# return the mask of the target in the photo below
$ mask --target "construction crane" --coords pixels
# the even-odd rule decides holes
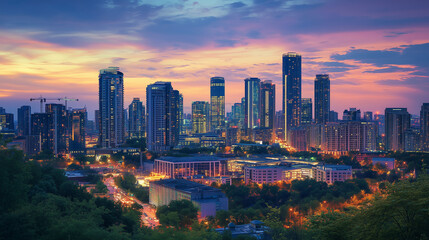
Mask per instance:
[[[30,102],[31,101],[39,100],[40,102],[40,113],[43,113],[43,103],[44,103],[48,100],[61,101],[61,98],[45,98],[41,96],[37,98],[30,98]]]
[[[63,100],[65,104],[65,108],[67,111],[67,102],[70,101],[79,101],[79,99],[69,98],[65,97],[60,99]]]

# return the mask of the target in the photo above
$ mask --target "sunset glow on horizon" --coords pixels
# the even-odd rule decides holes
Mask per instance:
[[[28,101],[32,97],[67,97],[79,98],[79,102],[70,102],[69,106],[78,108],[86,106],[92,119],[94,110],[98,108],[98,70],[116,65],[124,73],[125,103],[126,108],[135,96],[146,102],[146,85],[158,81],[168,81],[184,95],[184,112],[190,112],[192,101],[209,101],[209,79],[214,76],[223,76],[226,82],[226,112],[231,111],[231,105],[237,102],[244,96],[244,78],[257,77],[263,80],[272,80],[276,85],[276,109],[281,110],[282,84],[281,58],[283,53],[296,52],[302,55],[302,98],[314,98],[314,79],[316,74],[325,73],[331,76],[331,109],[341,113],[350,107],[355,107],[363,111],[384,112],[385,107],[407,107],[410,113],[417,114],[422,103],[429,101],[429,1],[375,1],[307,0],[285,1],[156,1],[156,5],[150,1],[57,1],[51,0],[35,4],[29,1],[1,1],[0,6],[0,106],[13,113],[21,105],[31,105],[33,113],[39,111],[38,103]]]

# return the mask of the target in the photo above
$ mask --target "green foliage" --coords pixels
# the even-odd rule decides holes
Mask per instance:
[[[108,192],[108,188],[107,187],[102,181],[98,181],[96,184],[95,188],[92,191],[92,193],[100,193],[104,194]]]
[[[21,204],[25,203],[27,199],[26,192],[29,188],[28,183],[31,180],[29,175],[23,174],[27,169],[24,163],[23,156],[22,152],[15,150],[1,150],[0,157],[0,213],[10,210],[14,209]]]
[[[355,210],[344,213],[329,213],[316,216],[310,218],[308,226],[309,232],[313,239],[413,239],[428,239],[429,235],[429,219],[428,215],[429,209],[429,176],[424,176],[415,181],[410,181],[406,180],[398,182],[388,187],[387,194],[376,198],[358,210]]]
[[[192,202],[187,200],[174,200],[176,201],[171,201],[169,205],[161,206],[157,209],[156,215],[162,225],[167,226],[171,226],[179,229],[185,227],[189,227],[193,222],[197,220],[198,214],[198,208],[194,206]]]
[[[394,158],[399,162],[405,162],[407,166],[406,172],[413,172],[415,169],[417,173],[422,173],[426,172],[426,174],[429,167],[429,153],[425,152],[393,152],[388,154],[386,157],[389,157]]]
[[[125,173],[121,176],[119,176],[114,179],[116,185],[121,188],[131,193],[133,193],[136,198],[145,203],[149,202],[149,193],[148,189],[141,186],[137,183],[137,180],[134,175],[133,175],[129,173]]]
[[[107,199],[94,198],[83,189],[66,178],[63,171],[49,166],[42,167],[33,162],[25,162],[22,152],[14,150],[0,150],[0,157],[0,175],[0,239],[130,239],[131,234],[138,228],[140,213],[120,206]]]
[[[78,170],[82,170],[83,168],[81,166],[74,163],[70,164],[67,168],[67,170],[72,170],[70,171]]]

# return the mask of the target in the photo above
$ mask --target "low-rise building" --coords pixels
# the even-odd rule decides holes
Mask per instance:
[[[313,178],[313,166],[311,165],[298,164],[296,165],[292,165],[291,167],[283,168],[282,176],[282,180],[284,181],[303,180],[309,178],[309,179]]]
[[[199,210],[199,217],[204,218],[208,216],[216,216],[216,211],[223,210],[228,210],[228,199],[223,192],[219,189],[211,187],[198,183],[181,179],[166,179],[162,180],[150,182],[149,197],[149,203],[157,207],[167,205],[174,200],[181,200],[185,199],[191,201]]]
[[[246,183],[255,182],[253,183],[261,184],[276,183],[274,182],[282,181],[303,180],[307,178],[313,178],[313,166],[301,164],[286,166],[281,165],[273,166],[261,166],[245,167],[245,174],[244,178]]]
[[[212,177],[208,177],[201,175],[197,176],[188,177],[187,180],[188,180],[200,183],[205,185],[210,186],[214,183],[215,183],[218,185],[226,184],[227,185],[231,185],[232,181],[231,182],[231,177],[226,176]]]
[[[337,181],[341,181],[342,182],[352,178],[352,168],[351,166],[343,165],[320,165],[322,166],[317,166],[313,168],[313,175],[316,180],[325,182],[329,184],[332,184]]]
[[[254,166],[252,167],[245,167],[244,175],[244,179],[246,183],[255,182],[253,183],[261,184],[274,183],[283,180],[282,176],[283,168],[279,166]]]
[[[154,160],[154,171],[155,173],[167,176],[171,178],[185,178],[190,176],[199,175],[204,175],[209,177],[213,177],[226,175],[227,170],[227,166],[226,159],[213,156],[193,156],[189,157],[162,157]]]

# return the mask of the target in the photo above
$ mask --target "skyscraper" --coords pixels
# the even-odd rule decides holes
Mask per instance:
[[[180,100],[182,97],[179,91],[177,90],[173,90],[173,93],[171,101],[172,107],[172,114],[173,112],[171,119],[172,123],[171,127],[172,139],[173,146],[175,146],[179,143],[180,127],[181,123],[180,120],[181,116],[180,115],[183,110],[181,107]]]
[[[158,152],[167,151],[174,147],[177,143],[178,139],[175,139],[175,135],[178,134],[177,122],[178,108],[176,107],[178,104],[175,95],[178,95],[178,90],[176,93],[173,89],[170,82],[156,82],[156,83],[148,85],[146,89],[147,105],[146,134],[147,132],[147,146],[148,150]]]
[[[52,113],[35,113],[31,115],[31,135],[36,136],[39,140],[39,147],[38,151],[48,151],[54,154],[54,140],[55,132],[54,121],[54,117]]]
[[[69,125],[69,121],[68,123],[69,118],[68,113],[64,105],[51,103],[45,105],[45,112],[51,114],[54,129],[53,136],[53,152],[56,156],[59,153],[63,153],[68,151],[68,144],[69,132],[67,128]]]
[[[267,80],[262,82],[261,83],[261,114],[260,127],[263,128],[267,128],[274,129],[275,109],[275,84],[273,84],[271,80]]]
[[[31,106],[20,106],[22,107],[18,108],[18,135],[21,136],[27,136],[31,134]]]
[[[315,121],[318,125],[320,123],[322,124],[328,122],[329,122],[330,106],[330,82],[329,75],[327,74],[318,74],[315,79],[314,86],[314,92],[315,96],[314,100],[315,110]]]
[[[260,94],[261,96],[260,78],[246,78],[245,81],[245,129],[251,129],[256,128],[260,126],[260,119],[261,115],[260,110],[261,101]]]
[[[184,116],[183,107],[183,95],[181,94],[179,94],[179,134],[186,134],[186,132],[184,126],[184,118],[183,114]]]
[[[338,112],[336,112],[332,110],[329,112],[329,122],[337,122],[338,120]]]
[[[404,150],[405,146],[405,133],[410,127],[410,115],[407,111],[407,108],[385,108],[385,146],[386,150],[396,151],[400,150]]]
[[[234,103],[234,105],[232,107],[232,123],[230,123],[234,126],[237,126],[241,128],[242,124],[241,120],[242,104],[240,103]]]
[[[361,111],[355,108],[351,108],[348,110],[344,110],[343,115],[343,120],[346,121],[360,121],[361,119]]]
[[[95,110],[94,113],[94,121],[96,134],[97,132],[99,135],[100,131],[100,126],[101,126],[100,122],[101,122],[100,112],[99,110]]]
[[[86,137],[86,133],[85,128],[87,120],[87,113],[86,108],[82,108],[84,109],[73,109],[71,112],[71,132],[69,148],[70,146],[70,152],[83,153],[83,150],[85,150]]]
[[[285,115],[285,124],[284,131],[285,139],[287,140],[288,131],[292,128],[300,125],[301,119],[301,59],[301,55],[293,52],[283,54],[282,63],[283,94],[282,103],[283,101],[283,111]]]
[[[143,104],[140,100],[140,98],[134,98],[128,108],[129,118],[128,130],[129,138],[141,138],[145,137],[145,108]]]
[[[194,101],[192,104],[192,120],[193,132],[196,133],[207,133],[209,130],[209,109],[210,107],[208,102],[202,101]]]
[[[99,104],[100,126],[100,134],[99,141],[102,148],[110,148],[117,147],[124,142],[125,131],[124,112],[124,92],[123,73],[119,71],[119,67],[108,67],[110,68],[100,70],[99,79]]]
[[[420,125],[421,145],[421,149],[425,151],[428,151],[429,149],[429,103],[423,103],[421,107],[420,116]]]
[[[8,131],[8,132],[12,131],[12,133],[15,129],[14,124],[14,115],[10,113],[4,113],[0,114],[0,131],[4,132]]]
[[[312,122],[312,99],[310,98],[302,98],[301,113],[301,124],[311,124]]]
[[[210,120],[210,127],[212,131],[224,130],[225,126],[225,81],[223,77],[212,77],[210,80]]]
[[[366,121],[373,121],[373,113],[369,111],[367,111],[363,113],[363,120]]]

